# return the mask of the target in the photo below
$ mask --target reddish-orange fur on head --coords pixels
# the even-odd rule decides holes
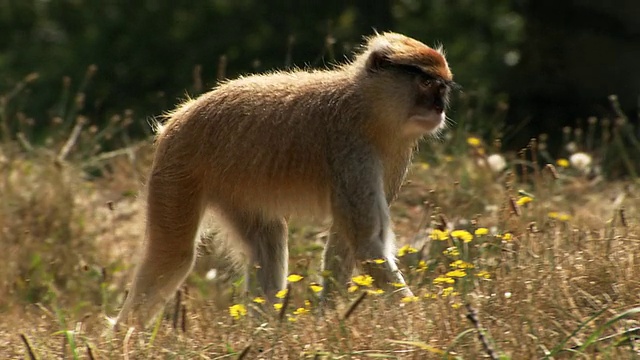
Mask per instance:
[[[395,33],[384,33],[370,38],[366,47],[372,51],[381,51],[387,56],[388,60],[394,63],[410,65],[419,67],[426,72],[434,75],[448,81],[453,80],[453,75],[441,50],[434,49],[417,40]]]

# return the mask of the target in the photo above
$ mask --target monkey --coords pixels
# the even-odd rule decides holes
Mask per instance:
[[[146,224],[143,254],[135,272],[129,293],[115,322],[120,323],[131,314],[143,323],[155,315],[183,282],[193,267],[196,255],[196,244],[204,212],[210,210],[233,242],[239,246],[248,259],[246,284],[248,292],[275,302],[275,293],[285,288],[288,270],[287,223],[290,216],[307,216],[331,219],[330,233],[323,252],[322,269],[325,276],[321,298],[330,298],[337,285],[346,285],[357,266],[374,278],[376,286],[391,290],[393,284],[406,284],[396,264],[389,205],[396,197],[407,172],[418,141],[426,135],[437,133],[446,126],[445,112],[454,83],[452,74],[441,48],[432,48],[417,40],[397,33],[387,32],[370,35],[352,60],[332,68],[319,70],[300,69],[245,76],[222,83],[196,98],[187,100],[168,114],[156,137],[154,158],[146,186]],[[401,296],[412,296],[411,290],[405,286],[398,290]]]

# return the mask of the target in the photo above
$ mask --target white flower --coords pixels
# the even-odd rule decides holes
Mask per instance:
[[[573,154],[569,157],[569,161],[571,166],[584,173],[588,172],[591,168],[592,158],[589,154],[582,152],[578,152]]]
[[[217,275],[217,270],[214,268],[212,268],[206,273],[205,278],[210,281],[216,279]]]
[[[505,159],[502,155],[498,154],[492,154],[487,157],[487,162],[492,171],[496,173],[500,172],[505,169],[507,165]]]

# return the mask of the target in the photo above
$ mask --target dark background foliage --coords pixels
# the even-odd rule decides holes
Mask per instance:
[[[17,101],[3,102],[3,111],[32,119],[37,133],[45,133],[51,118],[69,116],[72,107],[96,124],[104,123],[113,114],[130,108],[135,115],[138,134],[147,127],[144,119],[161,113],[188,95],[196,95],[215,85],[218,78],[232,78],[244,73],[259,72],[292,67],[325,67],[349,57],[364,36],[376,31],[393,30],[417,38],[430,45],[443,44],[457,81],[462,85],[465,101],[483,113],[492,114],[501,109],[505,114],[498,123],[466,123],[479,131],[488,127],[501,129],[506,146],[519,147],[539,132],[556,133],[564,125],[571,125],[589,116],[615,116],[607,99],[608,94],[618,93],[623,108],[633,121],[637,120],[638,96],[640,92],[640,3],[635,0],[598,1],[594,0],[555,1],[551,0],[491,1],[463,0],[431,0],[269,1],[247,0],[170,1],[0,0],[0,94],[7,94],[30,73],[38,72],[39,78],[29,84],[26,95]],[[452,117],[465,115],[453,108]]]

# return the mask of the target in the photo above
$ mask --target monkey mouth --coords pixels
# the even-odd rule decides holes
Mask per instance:
[[[445,120],[445,115],[444,111],[437,111],[431,110],[424,114],[418,114],[410,116],[409,121],[409,126],[417,131],[421,132],[423,134],[433,132],[437,130],[444,124]]]

